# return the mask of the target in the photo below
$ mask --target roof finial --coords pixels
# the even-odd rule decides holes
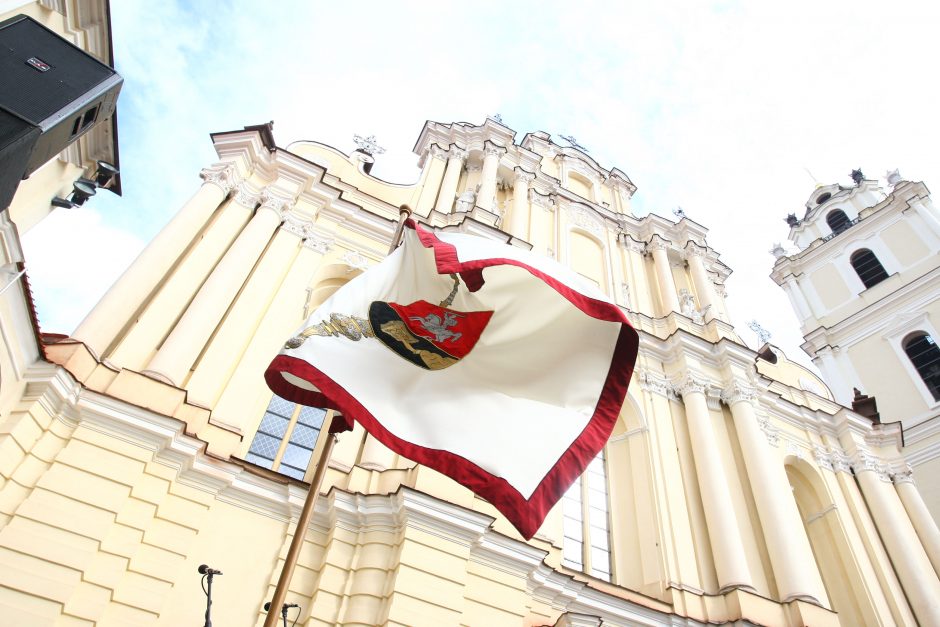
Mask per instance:
[[[856,169],[852,170],[850,175],[852,179],[856,185],[860,185],[864,179],[864,175],[860,167]]]
[[[578,143],[575,137],[571,135],[560,135],[560,138],[568,143],[571,147],[586,153],[590,151],[582,145]]]
[[[823,186],[807,167],[804,166],[804,170],[810,177],[813,181],[815,185],[815,188],[819,189],[818,188]]]
[[[755,320],[751,320],[748,324],[749,328],[756,333],[759,342],[761,346],[768,343],[771,337],[771,333],[765,329]]]
[[[356,133],[353,139],[360,151],[366,154],[371,155],[381,154],[385,153],[385,149],[377,144],[375,136],[371,135],[364,138]]]

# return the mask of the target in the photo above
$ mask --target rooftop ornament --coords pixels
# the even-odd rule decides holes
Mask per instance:
[[[497,113],[490,115],[487,117],[489,118],[500,124],[503,124],[503,120],[501,114]]]
[[[769,252],[776,258],[774,259],[779,259],[787,256],[786,251],[783,247],[780,242],[775,242],[772,247],[772,248]]]
[[[370,156],[378,154],[382,154],[386,152],[385,149],[378,145],[374,135],[369,136],[364,138],[358,135],[354,135],[353,139],[360,151]]]
[[[772,334],[765,329],[755,320],[751,320],[748,324],[748,326],[757,336],[759,344],[762,346],[769,343]]]
[[[682,206],[678,206],[671,212],[681,220],[682,219],[686,218],[686,212],[680,207]]]
[[[856,185],[860,185],[864,178],[863,171],[859,168],[851,171],[850,175],[852,179]]]
[[[575,137],[571,135],[560,135],[560,138],[569,144],[571,147],[586,153],[590,151],[587,148],[578,143]]]
[[[785,218],[786,223],[791,227],[795,227],[800,224],[800,220],[796,216],[796,214],[792,213]]]
[[[886,175],[885,175],[888,185],[895,186],[903,180],[900,174],[898,169],[894,169],[894,170],[886,172]]]

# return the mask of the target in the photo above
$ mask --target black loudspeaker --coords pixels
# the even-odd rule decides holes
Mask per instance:
[[[20,180],[26,177],[100,122],[107,119],[113,114],[123,78],[112,69],[26,15],[19,15],[0,23],[0,209],[6,209]]]

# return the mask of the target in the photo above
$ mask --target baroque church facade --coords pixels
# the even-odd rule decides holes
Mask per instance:
[[[752,351],[741,341],[725,307],[727,268],[707,242],[707,229],[691,220],[633,215],[629,204],[637,188],[626,174],[541,131],[520,135],[495,119],[480,124],[427,122],[414,147],[421,173],[414,184],[389,183],[372,176],[369,144],[350,154],[310,140],[279,147],[269,124],[211,135],[218,158],[195,177],[193,194],[70,336],[40,332],[25,281],[11,281],[0,295],[0,622],[15,625],[181,625],[201,620],[206,607],[197,569],[203,563],[225,572],[214,583],[212,618],[219,625],[260,625],[294,533],[305,537],[286,601],[298,604],[298,625],[459,625],[590,626],[742,624],[787,625],[940,624],[940,536],[902,454],[903,429],[882,407],[882,422],[848,408],[842,394],[771,346]],[[294,529],[313,471],[323,411],[294,405],[271,394],[261,374],[287,338],[328,295],[386,256],[403,203],[430,229],[474,234],[555,258],[593,282],[620,306],[641,336],[637,366],[617,425],[607,445],[528,543],[489,505],[449,479],[390,452],[358,426],[335,443],[314,517],[307,529]],[[26,181],[2,219],[4,270],[23,267],[18,235],[49,211],[49,199],[93,164],[61,157]],[[70,3],[41,2],[24,6],[64,33],[81,21]]]

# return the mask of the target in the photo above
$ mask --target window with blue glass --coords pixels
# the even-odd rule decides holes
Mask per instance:
[[[326,410],[295,404],[274,394],[266,410],[245,459],[262,467],[268,468],[297,479],[303,479],[310,461],[325,416]]]

